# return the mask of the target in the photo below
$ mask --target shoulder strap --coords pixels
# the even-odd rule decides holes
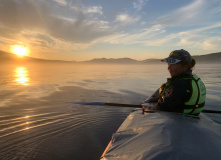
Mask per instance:
[[[191,112],[189,113],[191,114],[195,111],[196,107],[197,103],[198,104],[200,96],[200,91],[199,87],[198,82],[200,79],[201,78],[197,77],[198,79],[193,78],[193,80],[196,84],[198,92],[197,99],[195,105],[195,106]],[[204,104],[203,105],[204,107]]]

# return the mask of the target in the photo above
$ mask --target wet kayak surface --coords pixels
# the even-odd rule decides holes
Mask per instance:
[[[130,114],[123,123],[120,127],[116,133],[114,133],[112,138],[111,143],[106,151],[105,155],[103,156],[103,160],[125,159],[134,159],[145,160],[149,159],[154,160],[160,160],[171,159],[184,160],[188,159],[192,160],[196,159],[207,160],[207,159],[216,160],[221,158],[220,145],[221,147],[221,125],[211,120],[209,117],[202,113],[198,116],[193,116],[176,113],[173,113],[160,111],[152,113],[145,113],[143,116],[140,108]]]

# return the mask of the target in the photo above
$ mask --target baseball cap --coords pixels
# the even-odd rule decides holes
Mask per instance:
[[[162,62],[166,62],[170,64],[175,64],[181,61],[187,62],[191,62],[192,60],[192,58],[188,51],[187,51],[183,49],[179,50],[175,50],[170,53],[169,57],[161,60]]]

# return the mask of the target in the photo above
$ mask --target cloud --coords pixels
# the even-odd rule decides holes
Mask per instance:
[[[95,40],[100,37],[110,34],[107,26],[108,22],[96,21],[92,21],[85,19],[82,16],[84,15],[78,15],[81,16],[77,19],[71,20],[73,21],[68,21],[65,19],[54,17],[47,23],[47,32],[54,37],[65,41],[70,41],[74,43],[89,43]]]
[[[209,0],[211,1],[203,0],[193,0],[191,3],[185,6],[180,7],[174,10],[169,11],[169,12],[164,15],[157,18],[156,19],[153,23],[154,24],[160,24],[165,26],[166,27],[183,27],[201,25],[206,25],[209,23],[213,23],[217,22],[217,18],[219,17],[221,11],[220,7],[221,3],[221,1],[217,0]]]
[[[156,19],[155,23],[159,24],[159,23],[166,26],[176,26],[181,25],[186,26],[193,25],[197,22],[196,19],[196,18],[200,17],[200,15],[204,5],[204,0],[196,0],[192,3],[190,4],[181,8],[179,8],[176,10],[170,10],[173,11],[169,13]]]
[[[202,43],[202,46],[204,50],[219,50],[220,51],[221,38],[219,37],[214,37],[210,38],[206,40]]]
[[[133,33],[124,33],[112,35],[108,37],[106,37],[104,41],[108,43],[115,44],[126,44],[124,45],[139,44],[145,46],[161,46],[159,47],[168,46],[175,46],[183,48],[183,47],[192,48],[197,48],[205,50],[220,50],[221,37],[213,36],[207,37],[210,35],[210,31],[218,29],[221,27],[221,23],[217,23],[217,24],[212,25],[195,29],[190,29],[185,31],[175,32],[170,33],[167,30],[164,26],[159,24],[145,29],[143,29],[132,34]]]
[[[129,16],[128,14],[120,14],[116,16],[116,22],[120,22],[126,24],[130,24],[135,22],[139,20],[139,18],[137,17],[134,18]]]
[[[56,2],[61,5],[66,6],[67,4],[66,0],[53,0]]]
[[[198,48],[202,48],[206,50],[214,49],[218,49],[220,46],[220,38],[219,38],[216,36],[212,36],[211,31],[214,30],[221,28],[221,23],[217,23],[217,24],[212,25],[195,29],[189,30],[190,31],[180,32],[177,37],[179,37],[180,41],[179,41],[178,45],[182,45],[195,47]]]
[[[137,0],[137,1],[133,3],[133,7],[137,10],[141,10],[145,4],[146,1],[149,1],[147,0]]]
[[[220,38],[216,36],[211,36],[210,31],[213,30],[218,29],[221,27],[221,23],[219,23],[205,27],[198,28],[196,29],[192,29],[175,33],[175,32],[170,34],[168,33],[165,35],[163,35],[163,34],[152,37],[152,39],[146,41],[146,45],[155,46],[176,46],[193,48],[197,48],[207,50],[219,50],[220,48],[220,42],[221,38]],[[167,32],[166,29],[165,32]]]
[[[87,13],[97,13],[101,15],[103,14],[102,9],[102,7],[100,6],[91,6],[93,7],[89,7],[87,10]]]
[[[133,33],[126,33],[118,34],[111,36],[110,36],[103,41],[105,41],[109,43],[118,44],[143,44],[147,45],[148,42],[150,42],[159,35],[164,33],[165,32],[164,28],[160,25],[155,25],[149,28],[143,29],[132,34]]]
[[[28,1],[23,0],[19,1],[13,0],[9,1],[3,0],[5,1],[1,1],[0,10],[0,18],[1,20],[0,25],[3,26],[11,28],[16,29],[19,31],[23,29],[23,28],[27,28],[32,27],[39,26],[41,19],[41,12],[36,8],[38,8],[34,2],[32,0]],[[40,10],[43,11],[44,11],[44,9]]]
[[[99,43],[120,44],[128,45],[132,44],[136,44],[144,46],[188,46],[205,49],[219,48],[218,43],[220,43],[219,35],[210,34],[209,31],[214,29],[219,30],[221,25],[217,23],[220,19],[219,17],[221,10],[219,7],[221,2],[214,0],[209,1],[203,0],[196,0],[184,3],[188,5],[173,9],[164,8],[164,16],[156,17],[163,14],[159,11],[159,14],[154,15],[148,14],[154,12],[148,7],[150,12],[144,11],[144,6],[148,0],[136,0],[128,4],[128,0],[121,1],[121,5],[115,4],[111,4],[117,8],[110,11],[109,2],[103,2],[96,5],[94,1],[93,4],[84,2],[80,0],[9,0],[0,0],[0,43],[5,45],[22,41],[36,47],[50,50],[67,51],[84,49],[95,44],[99,45]],[[150,5],[152,1],[149,1]],[[192,27],[198,28],[193,29]]]
[[[18,34],[22,35],[24,31],[33,31],[39,34],[43,34],[53,39],[70,43],[75,44],[88,44],[93,43],[98,39],[107,35],[111,34],[109,27],[109,22],[95,19],[92,18],[87,15],[89,13],[95,13],[102,14],[102,7],[98,6],[88,7],[86,14],[84,8],[75,6],[65,6],[66,1],[60,0],[51,1],[19,0],[20,1],[14,0],[5,0],[0,2],[0,27],[6,31],[9,30],[10,34],[14,33],[15,39]],[[41,37],[35,37],[36,34],[33,35],[36,39]],[[10,32],[13,30],[15,32]],[[53,7],[50,6],[53,4]]]

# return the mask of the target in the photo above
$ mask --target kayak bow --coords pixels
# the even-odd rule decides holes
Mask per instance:
[[[148,159],[155,160],[193,160],[197,159],[204,160],[214,160],[221,159],[221,154],[220,150],[221,142],[221,125],[213,121],[203,113],[198,116],[186,115],[185,114],[159,111],[152,113],[146,113],[143,115],[141,114],[142,110],[138,109],[135,111],[130,113],[130,114],[119,128],[116,133],[113,134],[112,139],[106,149],[101,158],[103,160],[113,160],[117,159],[124,160],[150,160]]]

